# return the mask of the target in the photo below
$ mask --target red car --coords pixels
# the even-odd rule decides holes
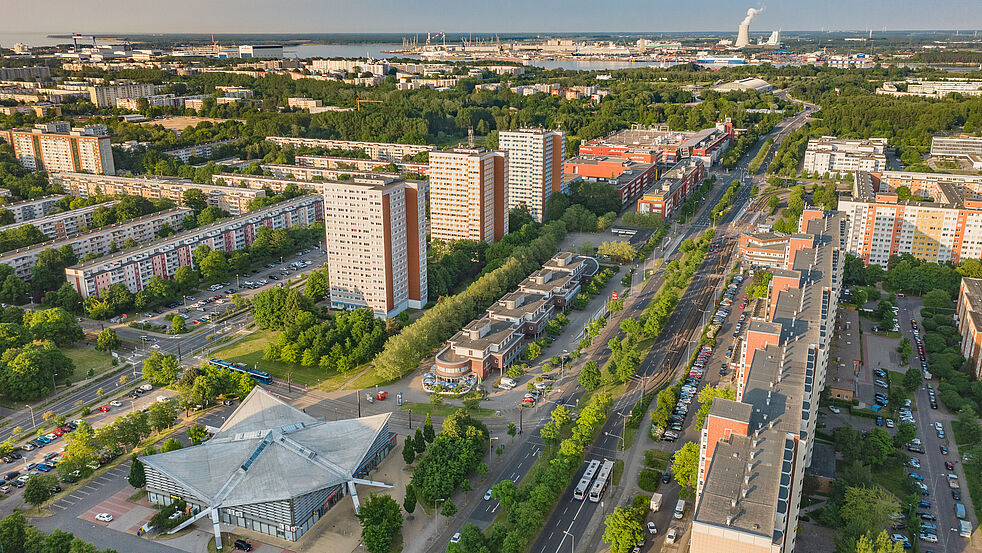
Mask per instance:
[[[381,391],[377,393],[376,398],[376,399],[381,401],[386,399],[387,395],[387,391]]]
[[[57,429],[55,429],[52,433],[56,435],[57,436],[62,436],[65,432],[59,428]]]
[[[948,470],[952,470],[954,469],[954,465],[953,462],[949,461],[946,461],[945,464],[946,469]]]
[[[108,412],[110,411],[110,407],[107,405],[103,405],[98,408],[99,411],[104,412]]]

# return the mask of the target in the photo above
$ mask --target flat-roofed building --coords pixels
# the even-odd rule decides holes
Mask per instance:
[[[186,208],[176,208],[150,214],[93,230],[41,243],[0,254],[0,263],[11,265],[16,276],[25,280],[31,278],[34,265],[42,252],[51,249],[59,249],[66,246],[71,247],[76,257],[80,259],[90,255],[102,256],[108,254],[113,248],[121,248],[128,239],[142,244],[153,240],[159,236],[161,228],[166,225],[175,230],[180,230],[183,226],[184,217],[194,211]]]
[[[116,83],[109,85],[98,85],[88,87],[90,101],[98,107],[114,107],[117,98],[139,98],[151,96],[156,94],[163,89],[163,86],[148,83]]]
[[[558,192],[569,192],[564,187],[564,173],[565,135],[562,131],[537,128],[526,128],[510,131],[501,131],[499,135],[499,148],[508,155],[508,209],[524,206],[535,221],[542,222],[546,203],[551,194]]]
[[[319,186],[318,182],[325,180],[341,180],[357,177],[365,177],[400,178],[402,173],[373,170],[363,170],[347,168],[323,168],[298,165],[272,164],[262,164],[260,168],[271,173],[273,177],[265,176],[261,177],[268,179],[281,179],[284,183],[293,180],[300,182],[306,182],[306,185]],[[250,187],[255,187],[254,182],[260,182],[251,175],[236,175],[229,180],[229,174],[216,174],[223,181],[234,185],[243,184]],[[279,191],[277,185],[271,186],[274,191]]]
[[[734,130],[731,122],[719,123],[712,127],[693,132],[670,131],[666,125],[652,128],[638,126],[612,133],[607,136],[580,143],[579,154],[619,157],[642,163],[656,163],[673,165],[685,158],[692,157],[699,158],[708,166],[713,166],[734,139]]]
[[[667,171],[651,186],[645,188],[643,194],[637,201],[637,212],[644,214],[656,214],[666,219],[675,215],[677,211],[684,203],[690,194],[701,185],[705,177],[705,165],[699,158],[687,158]]]
[[[192,157],[206,158],[212,156],[215,149],[221,146],[231,144],[236,142],[240,139],[228,139],[200,144],[164,151],[162,153],[179,159],[183,163],[188,163]]]
[[[448,151],[433,151],[429,155],[430,215],[430,230],[432,238],[446,240],[476,240],[491,243],[498,241],[508,232],[508,166],[507,155],[503,152],[478,149],[456,149]]]
[[[67,193],[78,196],[87,197],[102,195],[133,195],[151,199],[164,198],[182,205],[184,193],[188,190],[200,190],[205,194],[208,205],[217,207],[235,215],[246,213],[249,209],[249,205],[255,198],[265,198],[265,191],[227,186],[201,185],[186,179],[148,175],[136,177],[113,177],[80,173],[56,173],[51,175],[52,181],[60,184]]]
[[[11,212],[14,218],[15,223],[20,223],[45,216],[57,207],[57,202],[66,196],[59,194],[45,196],[38,198],[25,200],[8,204],[0,205],[0,209],[4,209]]]
[[[887,169],[887,160],[885,154],[887,143],[887,138],[851,139],[841,139],[831,136],[809,139],[804,158],[803,169],[805,173],[832,174],[842,174],[858,171],[879,172]]]
[[[25,168],[34,171],[85,171],[90,173],[111,175],[115,173],[112,150],[109,136],[91,134],[83,129],[73,130],[65,122],[65,128],[46,125],[42,128],[16,129],[0,132],[0,138],[12,144],[18,163]]]
[[[335,309],[370,308],[376,316],[384,318],[392,317],[408,308],[422,309],[427,302],[428,287],[427,274],[426,213],[425,199],[427,182],[374,177],[323,182],[325,243],[328,260],[331,306]]]
[[[12,230],[24,225],[32,225],[50,239],[60,239],[81,232],[86,229],[93,226],[93,215],[99,208],[109,208],[116,204],[119,200],[114,200],[83,207],[46,215],[42,217],[31,219],[23,222],[0,226],[0,232]]]
[[[452,386],[462,383],[471,383],[489,378],[494,370],[501,372],[517,359],[527,341],[539,337],[547,324],[560,312],[566,311],[583,284],[599,271],[599,263],[593,258],[562,251],[520,283],[516,290],[508,293],[487,309],[486,313],[470,323],[452,337],[436,355],[432,375],[437,382]]]
[[[430,164],[424,163],[374,160],[370,159],[309,155],[296,155],[295,164],[299,166],[311,168],[342,169],[352,169],[362,171],[372,171],[386,168],[391,165],[395,166],[396,170],[401,173],[414,173],[426,176]]]
[[[971,373],[978,380],[982,380],[982,279],[970,278],[963,278],[960,284],[957,302],[957,317],[958,329],[961,336],[961,354],[971,363]]]
[[[982,156],[982,137],[964,136],[956,137],[946,137],[936,136],[932,138],[931,155],[937,157],[967,157],[971,158],[975,157]]]
[[[384,143],[328,139],[269,136],[266,140],[281,146],[287,146],[331,149],[351,151],[362,151],[374,160],[399,162],[406,156],[435,150],[435,146],[392,143]]]
[[[65,271],[67,279],[83,297],[98,295],[113,284],[122,283],[134,294],[142,290],[154,274],[170,280],[179,266],[193,265],[193,250],[202,245],[227,253],[252,245],[261,226],[275,230],[309,225],[314,222],[323,220],[323,199],[316,195],[303,195],[244,214],[227,218],[142,245],[69,267]]]
[[[906,96],[913,96],[940,99],[952,94],[958,94],[964,96],[982,96],[982,81],[976,80],[958,79],[934,81],[926,81],[918,79],[909,79],[903,82],[884,82],[883,86],[875,90],[876,94],[888,95],[901,97]]]
[[[693,553],[736,551],[743,553],[793,553],[796,543],[805,469],[812,464],[819,398],[826,385],[830,347],[836,324],[845,258],[845,223],[841,214],[806,208],[800,220],[801,247],[788,247],[782,268],[774,268],[762,316],[752,316],[736,362],[736,400],[716,399],[700,434],[700,455],[696,489],[697,495],[688,549]]]

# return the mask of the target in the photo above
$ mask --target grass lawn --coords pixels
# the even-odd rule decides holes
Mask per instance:
[[[234,362],[244,363],[250,366],[258,365],[259,369],[269,372],[275,377],[285,379],[289,376],[294,383],[312,386],[316,386],[323,381],[328,380],[334,381],[338,374],[334,371],[328,371],[319,367],[305,367],[301,365],[277,361],[263,360],[263,354],[265,346],[277,338],[278,333],[270,330],[258,330],[240,340],[215,352],[214,357]]]
[[[63,348],[62,352],[73,361],[75,367],[74,380],[88,378],[87,374],[91,368],[94,372],[95,377],[113,368],[111,355],[107,352],[101,352],[90,348],[82,347],[73,347],[69,348]]]
[[[348,384],[344,389],[364,389],[373,387],[377,385],[381,386],[390,382],[381,378],[373,369],[369,369]]]
[[[892,456],[885,461],[883,467],[873,471],[873,477],[874,481],[898,498],[903,498],[908,496],[906,485],[907,475],[902,463],[901,456]]]
[[[671,453],[656,449],[649,449],[645,451],[645,465],[648,467],[663,471],[667,470]]]
[[[399,409],[402,411],[407,411],[411,410],[415,414],[419,414],[423,417],[426,413],[434,416],[446,417],[462,407],[454,405],[449,405],[445,404],[435,405],[427,403],[409,402],[405,402]],[[468,412],[477,417],[490,417],[495,415],[495,410],[480,408]]]
[[[967,481],[966,483],[971,500],[977,519],[982,519],[982,461],[974,460],[970,463],[966,463],[963,467]]]
[[[619,459],[618,458],[615,462],[612,473],[612,484],[615,486],[619,485],[622,476],[624,471],[624,461]]]

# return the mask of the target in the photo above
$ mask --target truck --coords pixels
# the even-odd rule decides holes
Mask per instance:
[[[960,527],[959,528],[959,535],[966,538],[970,538],[972,530],[970,522],[965,520],[960,520],[959,523]]]
[[[954,508],[955,514],[957,518],[964,520],[966,519],[966,510],[964,504],[960,503],[955,503]]]
[[[685,501],[684,499],[679,499],[678,501],[673,515],[675,519],[682,519],[684,515]]]
[[[655,512],[659,511],[662,504],[663,496],[659,493],[654,493],[651,498],[650,503],[650,507],[651,511]]]

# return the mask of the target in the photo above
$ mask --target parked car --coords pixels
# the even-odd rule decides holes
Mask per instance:
[[[103,522],[110,522],[113,520],[113,516],[111,514],[103,512],[96,515],[96,520]]]

